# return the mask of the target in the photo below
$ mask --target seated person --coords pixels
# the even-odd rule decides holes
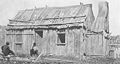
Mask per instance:
[[[5,56],[11,55],[9,54],[15,55],[13,51],[11,50],[10,50],[9,46],[9,42],[6,42],[6,45],[4,45],[1,47],[2,51],[2,52],[4,55]]]
[[[30,54],[32,58],[33,56],[36,57],[38,56],[38,49],[36,45],[36,43],[33,43],[32,49],[30,49]]]

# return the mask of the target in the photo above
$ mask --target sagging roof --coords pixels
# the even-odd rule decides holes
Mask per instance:
[[[17,15],[15,16],[14,20],[23,21],[31,21],[45,19],[57,18],[62,17],[72,17],[79,16],[83,16],[83,14],[85,9],[86,8],[81,6],[81,5],[77,5],[75,6],[61,7],[50,7],[42,8],[28,9],[19,11]]]
[[[70,6],[62,7],[50,7],[38,8],[32,9],[20,10],[14,18],[10,20],[10,24],[11,24],[15,25],[14,24],[18,25],[22,23],[22,25],[27,22],[29,25],[32,21],[32,24],[44,25],[45,23],[45,25],[48,24],[60,24],[69,23],[80,22],[84,22],[86,18],[88,8],[93,6],[91,5],[93,4],[87,4],[85,5],[81,4],[79,5]]]

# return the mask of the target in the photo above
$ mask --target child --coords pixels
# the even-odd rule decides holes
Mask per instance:
[[[33,42],[32,50],[31,48],[30,53],[31,57],[37,57],[38,55],[38,49],[35,42],[34,44]]]

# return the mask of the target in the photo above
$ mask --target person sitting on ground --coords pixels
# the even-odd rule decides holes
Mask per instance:
[[[83,53],[84,56],[87,56],[86,53]]]
[[[36,45],[36,43],[33,43],[32,49],[30,49],[30,56],[33,57],[33,56],[36,57],[38,56],[38,49]]]
[[[4,45],[1,47],[2,51],[2,52],[4,55],[5,56],[11,55],[9,54],[15,55],[13,51],[11,50],[10,50],[9,46],[9,42],[6,42],[6,45]]]

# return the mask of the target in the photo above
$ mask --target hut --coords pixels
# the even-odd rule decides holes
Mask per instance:
[[[80,3],[80,5],[67,6],[63,7],[48,7],[38,8],[32,9],[20,10],[14,18],[9,20],[10,21],[8,25],[6,37],[6,41],[8,41],[11,43],[11,47],[16,53],[21,54],[29,54],[29,52],[31,48],[33,42],[36,42],[38,47],[39,47],[39,53],[43,53],[46,55],[53,54],[51,55],[62,56],[68,56],[77,57],[82,55],[85,53],[89,55],[105,55],[106,53],[106,42],[103,33],[106,33],[104,28],[101,28],[100,32],[92,29],[97,29],[99,28],[95,28],[96,24],[98,27],[103,27],[107,24],[102,24],[98,25],[100,21],[95,21],[92,9],[92,4],[86,4]],[[107,7],[105,6],[106,8],[101,8],[103,13],[105,10],[105,14],[108,10],[106,11]],[[105,18],[107,15],[106,16],[102,15],[104,16],[101,15],[101,18]],[[107,21],[106,20],[106,18],[105,20],[100,23]],[[108,5],[108,3],[105,3],[105,5]],[[102,19],[97,19],[100,20]],[[107,27],[108,29],[108,26]],[[97,41],[98,40],[100,41]]]

